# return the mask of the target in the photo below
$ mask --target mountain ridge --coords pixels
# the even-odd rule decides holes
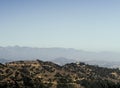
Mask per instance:
[[[119,88],[120,86],[119,81],[120,83],[120,70],[118,69],[112,69],[95,66],[86,64],[82,62],[73,63],[69,63],[62,66],[59,65],[49,61],[43,61],[39,60],[31,61],[30,60],[24,61],[20,60],[22,61],[17,61],[9,62],[4,64],[0,64],[0,87],[3,88],[42,88]],[[98,85],[95,84],[97,83]],[[102,87],[103,86],[105,87]]]
[[[35,58],[35,59],[38,58],[42,60],[51,60],[57,58],[62,57],[70,59],[73,59],[78,61],[81,60],[79,61],[94,60],[101,60],[114,61],[112,60],[117,61],[119,61],[120,55],[120,53],[110,52],[90,52],[82,50],[78,50],[71,48],[46,48],[26,47],[14,46],[11,46],[7,47],[0,47],[0,58],[3,58],[13,60],[23,60],[27,59],[31,60],[32,57],[32,59]]]

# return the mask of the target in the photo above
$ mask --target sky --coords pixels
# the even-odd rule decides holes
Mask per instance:
[[[0,46],[12,46],[17,45],[21,46],[40,47],[57,47],[72,48],[91,51],[115,51],[120,52],[120,0],[0,0]]]

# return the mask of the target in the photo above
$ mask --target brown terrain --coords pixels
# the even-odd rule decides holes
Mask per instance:
[[[85,64],[81,62],[79,63],[71,63],[61,66],[51,62],[45,62],[38,60],[34,61],[17,61],[11,62],[4,64],[0,64],[0,88],[120,88],[120,70],[118,69],[112,69],[106,68],[90,65]]]

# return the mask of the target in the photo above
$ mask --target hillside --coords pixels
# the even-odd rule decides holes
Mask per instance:
[[[120,88],[120,70],[118,69],[110,69],[96,66],[90,65],[85,64],[81,62],[82,63],[71,63],[61,66],[58,65],[47,61],[45,62],[38,60],[34,61],[21,61],[11,62],[4,64],[0,64],[0,88]]]

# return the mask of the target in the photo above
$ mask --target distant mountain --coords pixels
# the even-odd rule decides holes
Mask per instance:
[[[47,61],[44,62],[40,60],[35,60],[37,61],[17,61],[11,62],[4,64],[0,64],[0,88],[120,88],[120,70],[118,69],[110,69],[86,64],[81,62],[77,63],[72,63],[66,64],[62,66],[56,64],[51,62]]]
[[[0,58],[2,58],[14,60],[26,60],[24,59],[28,60],[33,59],[50,60],[54,60],[53,59],[62,57],[70,59],[82,61],[95,60],[99,60],[103,61],[101,60],[112,61],[120,61],[120,53],[108,52],[90,52],[81,50],[77,50],[70,48],[38,48],[24,47],[16,46],[12,47],[10,46],[8,47],[0,47]]]
[[[120,53],[110,52],[91,52],[80,50],[78,50],[70,48],[36,48],[28,47],[12,46],[14,47],[9,46],[7,47],[0,47],[0,59],[1,57],[0,61],[1,63],[6,62],[9,60],[9,61],[24,60],[31,60],[40,59],[44,61],[51,61],[55,62],[59,64],[63,64],[71,62],[78,61],[86,62],[90,64],[97,64],[101,66],[114,67],[119,67],[120,61],[119,63],[120,59]],[[114,62],[114,64],[110,63],[108,62]],[[4,58],[6,59],[1,59]],[[104,62],[105,61],[107,62]],[[104,63],[106,64],[103,64]]]

